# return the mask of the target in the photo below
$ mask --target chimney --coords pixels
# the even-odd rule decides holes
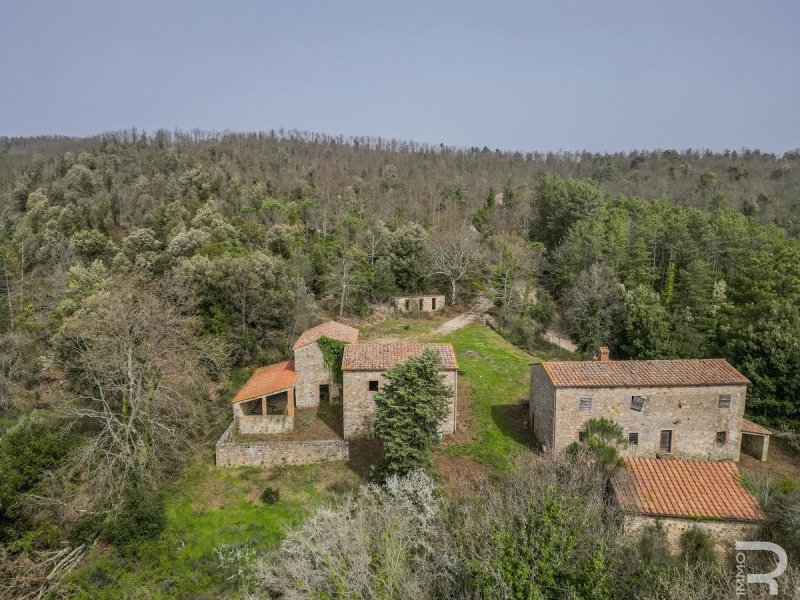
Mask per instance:
[[[609,361],[610,356],[610,352],[608,346],[600,346],[597,350],[595,357],[596,361],[604,362]]]

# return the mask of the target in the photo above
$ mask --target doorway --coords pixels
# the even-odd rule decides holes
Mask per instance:
[[[320,403],[328,403],[330,400],[330,391],[329,384],[321,384],[319,387],[319,399]]]

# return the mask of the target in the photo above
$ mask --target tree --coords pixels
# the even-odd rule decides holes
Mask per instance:
[[[584,442],[575,442],[567,448],[568,453],[576,453],[584,446],[602,468],[609,471],[624,465],[619,451],[627,445],[623,429],[619,424],[608,418],[600,418],[598,419],[590,419],[584,423]]]
[[[565,299],[564,314],[568,332],[581,351],[590,352],[602,345],[608,345],[613,336],[615,325],[615,319],[618,314],[620,303],[620,287],[612,270],[604,265],[596,264],[580,273]]]
[[[388,253],[396,285],[404,292],[413,292],[421,290],[426,271],[425,258],[425,243],[427,235],[423,227],[415,223],[409,223],[398,228],[389,235],[389,248]]]
[[[430,274],[434,276],[438,275],[443,276],[449,281],[451,289],[451,301],[455,305],[457,297],[457,284],[470,274],[477,260],[479,247],[471,231],[463,229],[435,234],[427,240],[426,245]]]
[[[649,359],[668,358],[672,355],[670,340],[670,325],[668,315],[656,292],[645,286],[641,285],[625,292],[623,302],[623,315],[619,332],[619,340],[618,349],[624,357],[636,359]]]
[[[206,344],[195,335],[194,323],[164,301],[163,294],[149,288],[143,281],[126,281],[116,281],[85,301],[83,307],[65,322],[55,341],[59,359],[72,378],[72,392],[63,412],[67,430],[85,432],[85,440],[63,464],[61,471],[66,481],[79,480],[81,491],[91,497],[100,508],[111,510],[117,509],[126,488],[132,485],[159,482],[164,473],[172,471],[188,456],[188,444],[200,431],[207,412],[202,403],[207,392],[206,357],[213,356],[219,359],[220,349]]]
[[[374,469],[374,475],[381,481],[393,475],[405,475],[416,469],[431,469],[430,449],[439,441],[438,432],[439,424],[448,415],[448,406],[453,394],[452,388],[444,382],[444,376],[440,374],[441,362],[437,353],[427,348],[420,356],[412,357],[382,374],[388,381],[375,399],[375,434],[383,443],[383,456]]]

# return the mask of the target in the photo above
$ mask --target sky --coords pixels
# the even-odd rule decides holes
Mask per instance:
[[[368,135],[455,146],[511,150],[585,150],[602,152],[665,148],[756,149],[778,153],[800,147],[800,1],[632,1],[504,2],[372,1],[149,2],[0,0],[0,137],[50,134],[85,135],[136,127],[151,132],[158,128],[244,131],[294,129],[355,136]]]

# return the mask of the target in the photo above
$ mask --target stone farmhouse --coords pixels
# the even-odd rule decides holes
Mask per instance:
[[[667,543],[674,549],[678,547],[680,537],[687,529],[698,528],[709,534],[724,547],[731,547],[736,540],[753,539],[765,517],[758,501],[742,484],[736,463],[728,461],[712,461],[671,459],[667,460],[649,457],[625,457],[626,469],[618,471],[612,482],[613,493],[623,514],[626,531],[637,532],[649,525],[660,524],[667,535]]]
[[[437,352],[442,360],[442,377],[454,389],[449,414],[441,424],[442,434],[454,433],[456,425],[457,364],[453,347],[449,344],[359,344],[359,330],[334,321],[329,321],[303,332],[293,346],[294,359],[257,369],[232,400],[234,420],[217,443],[217,464],[221,466],[270,466],[276,464],[301,464],[326,460],[344,460],[348,457],[347,440],[372,436],[375,396],[385,382],[382,372],[429,348]],[[297,441],[281,436],[295,430],[296,411],[318,407],[321,403],[341,406],[343,427],[341,432],[325,439]],[[323,336],[344,342],[342,398],[333,374],[325,364],[322,353],[317,343]],[[246,442],[237,439],[239,435],[260,437]]]
[[[765,461],[769,431],[743,419],[748,379],[723,359],[625,361],[609,360],[608,348],[601,348],[595,361],[547,362],[532,365],[531,379],[530,418],[535,436],[542,446],[558,450],[582,439],[584,423],[590,419],[606,418],[617,422],[624,430],[628,444],[623,453],[630,456],[645,457],[666,456],[677,458],[738,461],[743,436],[747,438],[747,447],[758,451],[757,457]]]
[[[446,299],[444,295],[440,295],[432,294],[433,295],[406,296],[392,297],[391,303],[395,310],[399,312],[408,312],[415,311],[431,313],[444,308]]]
[[[345,439],[371,437],[375,407],[375,398],[386,381],[382,373],[411,357],[421,355],[424,350],[431,349],[439,354],[442,365],[441,373],[445,381],[454,391],[450,402],[448,415],[442,423],[440,429],[443,434],[453,434],[456,429],[457,363],[453,347],[449,344],[411,344],[401,343],[379,344],[358,344],[346,345],[342,362],[344,397],[344,424],[343,429]]]

